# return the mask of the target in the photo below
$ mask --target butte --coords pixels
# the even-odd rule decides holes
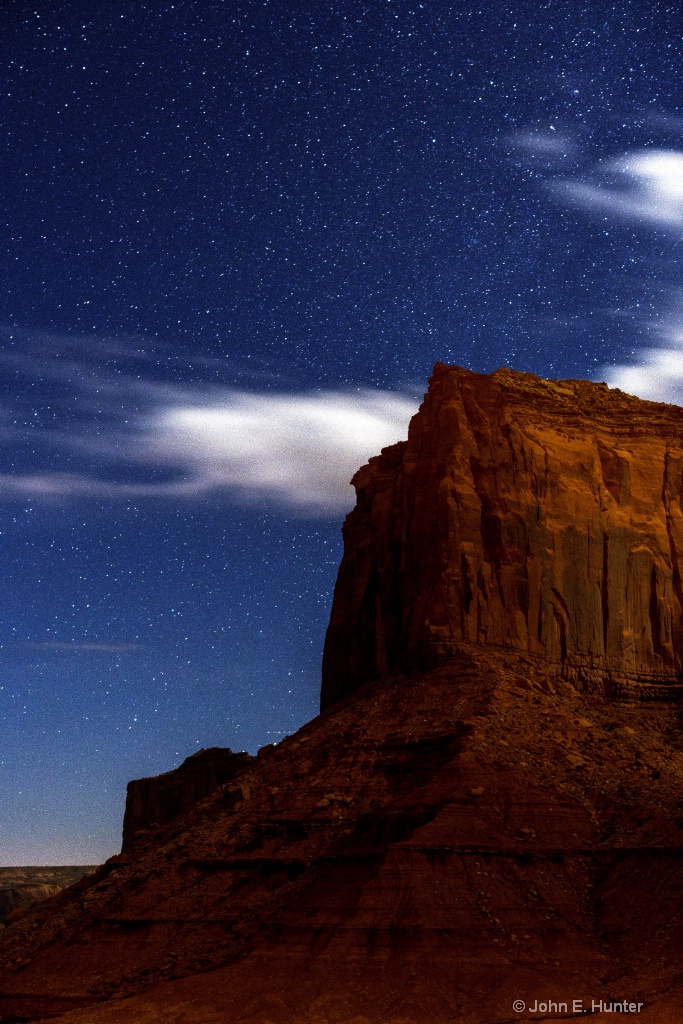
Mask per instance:
[[[156,780],[139,780],[130,786],[123,851],[73,888],[15,915],[0,937],[0,1022],[56,1020],[64,1024],[481,1024],[570,1018],[588,1011],[597,1023],[624,1011],[649,1024],[683,1022],[683,729],[681,720],[683,633],[683,409],[641,401],[599,384],[577,381],[551,382],[508,370],[485,376],[438,364],[406,441],[386,449],[356,474],[357,505],[344,524],[345,546],[324,650],[321,715],[280,744],[262,749],[256,757],[209,750]]]

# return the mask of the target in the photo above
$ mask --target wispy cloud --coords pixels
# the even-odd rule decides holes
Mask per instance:
[[[26,346],[0,354],[0,362],[26,377],[48,383],[46,399],[34,401],[35,409],[23,407],[19,418],[8,409],[0,441],[27,447],[23,469],[0,473],[0,498],[38,501],[73,498],[142,499],[147,498],[194,499],[213,494],[240,501],[276,503],[296,512],[327,514],[349,509],[354,501],[349,479],[364,462],[383,448],[407,436],[408,423],[417,406],[416,397],[404,393],[367,389],[302,392],[245,390],[214,382],[215,360],[205,360],[203,381],[195,365],[181,367],[186,382],[179,384],[176,364],[172,380],[152,376],[147,354],[113,343],[93,346],[96,359],[75,346],[50,361]],[[29,465],[31,453],[42,452],[39,466]],[[48,398],[53,414],[44,416]],[[57,472],[60,461],[69,467]]]
[[[598,165],[589,181],[555,181],[553,187],[562,191],[573,201],[592,209],[614,215],[623,220],[652,224],[661,228],[680,230],[683,226],[683,152],[660,149],[640,149]]]
[[[667,325],[652,332],[659,339],[657,345],[647,346],[637,350],[634,355],[634,362],[603,367],[601,378],[611,386],[645,399],[672,404],[683,405],[683,316],[678,325],[672,317]]]
[[[574,141],[562,131],[558,131],[555,126],[551,125],[547,128],[532,129],[517,133],[512,136],[512,142],[514,146],[532,157],[536,157],[563,160],[576,154],[577,147]]]
[[[248,496],[270,496],[294,507],[339,509],[349,506],[349,479],[366,460],[386,446],[406,437],[408,421],[415,410],[415,401],[396,394],[363,390],[355,393],[329,392],[293,395],[258,395],[233,391],[207,405],[180,405],[158,411],[143,442],[142,455],[163,464],[185,469],[198,489],[205,490],[228,487]]]
[[[683,152],[677,149],[651,147],[637,149],[590,165],[586,154],[583,159],[583,169],[572,177],[565,171],[561,176],[555,173],[548,184],[558,198],[584,208],[590,213],[599,216],[601,223],[617,220],[635,227],[644,226],[657,230],[664,239],[678,240],[683,230]],[[646,322],[637,312],[629,311],[627,315],[640,335],[649,336],[653,343],[633,348],[631,361],[603,367],[594,375],[612,386],[645,399],[683,405],[683,304],[680,293],[672,296],[670,287],[662,280],[659,290],[667,293],[673,312],[662,314],[657,324]],[[658,119],[666,129],[679,129],[682,120],[661,115]],[[661,270],[659,266],[651,270],[649,289]]]
[[[47,650],[71,653],[91,652],[118,655],[138,652],[144,648],[139,644],[111,643],[87,642],[48,642],[27,642],[17,645],[34,650]]]

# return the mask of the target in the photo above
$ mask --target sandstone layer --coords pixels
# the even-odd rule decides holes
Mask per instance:
[[[604,385],[581,381],[546,382],[530,374],[501,370],[487,376],[437,364],[424,403],[411,423],[408,440],[383,451],[354,477],[358,503],[344,525],[345,553],[339,574],[323,658],[322,708],[388,670],[432,667],[450,658],[462,642],[501,647],[537,657],[556,674],[615,696],[635,689],[641,698],[663,696],[661,687],[680,686],[683,641],[683,592],[680,569],[683,546],[683,408],[640,401]]]

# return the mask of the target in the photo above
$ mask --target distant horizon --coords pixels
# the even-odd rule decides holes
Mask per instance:
[[[83,864],[77,863],[71,864],[64,863],[62,864],[44,864],[0,865],[0,872],[4,871],[21,870],[28,868],[34,868],[38,870],[42,869],[49,870],[60,868],[69,868],[73,867],[80,868],[98,868],[101,864]]]

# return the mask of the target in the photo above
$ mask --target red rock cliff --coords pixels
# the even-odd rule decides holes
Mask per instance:
[[[601,384],[579,381],[546,382],[530,374],[500,370],[488,376],[437,363],[423,404],[411,423],[408,441],[389,447],[356,474],[357,505],[344,525],[345,553],[337,582],[323,660],[322,708],[326,708],[367,681],[394,669],[429,668],[450,658],[462,642],[507,648],[537,657],[564,677],[615,696],[626,691],[653,698],[681,680],[683,594],[679,564],[683,550],[683,409],[636,399]]]

